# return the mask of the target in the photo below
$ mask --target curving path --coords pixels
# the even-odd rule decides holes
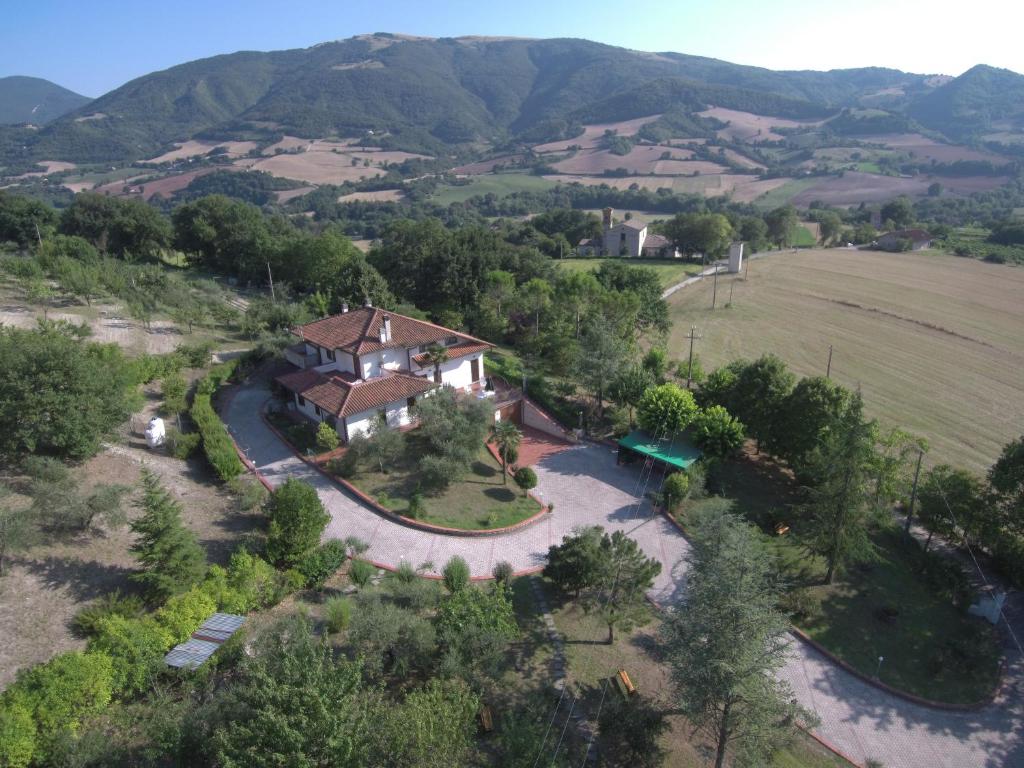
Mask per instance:
[[[519,572],[541,568],[548,548],[577,526],[599,524],[610,530],[624,530],[634,537],[649,556],[656,557],[664,566],[649,596],[664,606],[678,602],[685,579],[687,542],[674,526],[654,512],[642,493],[640,471],[635,467],[618,467],[612,448],[590,444],[572,447],[544,458],[536,467],[539,482],[535,494],[546,503],[554,503],[554,514],[526,529],[502,536],[478,538],[452,537],[408,528],[379,516],[294,455],[264,424],[258,413],[270,392],[255,384],[238,390],[223,415],[238,445],[272,485],[297,476],[315,486],[332,517],[325,537],[357,536],[370,544],[367,557],[382,565],[433,563],[435,574],[452,555],[459,554],[469,563],[473,576],[487,577],[494,564],[505,559]],[[1021,659],[1013,656],[1009,685],[995,704],[973,713],[943,712],[915,705],[861,682],[804,644],[794,641],[782,675],[791,685],[798,700],[821,718],[817,734],[860,763],[873,758],[888,768],[1024,768],[1024,704],[1019,688]],[[651,490],[661,481],[657,473],[651,481]]]

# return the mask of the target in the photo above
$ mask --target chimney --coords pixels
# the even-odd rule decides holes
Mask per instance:
[[[391,319],[389,315],[383,315],[383,323],[380,329],[380,342],[389,342],[391,339]]]
[[[366,296],[364,300],[364,307],[368,308],[372,308],[373,306],[372,302],[369,296]]]
[[[341,308],[341,313],[344,314],[349,312],[349,305],[347,302],[343,302]]]
[[[603,208],[603,223],[604,229],[608,230],[612,227],[613,217],[613,208],[609,207]]]

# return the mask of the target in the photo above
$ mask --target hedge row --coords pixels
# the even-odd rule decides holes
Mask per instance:
[[[225,482],[231,480],[244,472],[244,467],[238,456],[229,433],[212,406],[211,398],[213,393],[230,377],[234,370],[237,361],[230,361],[213,367],[209,373],[198,382],[190,414],[201,436],[204,453],[218,475]]]

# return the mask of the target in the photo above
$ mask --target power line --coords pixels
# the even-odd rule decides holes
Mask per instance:
[[[552,758],[551,764],[553,767],[557,758],[557,754],[563,740],[570,721],[571,721],[573,711],[578,697],[575,695],[564,726],[557,744],[556,745]]]
[[[563,684],[560,696],[550,720],[543,739],[539,748],[532,768],[536,768],[540,758],[543,753],[544,744],[545,745],[553,723],[559,709],[567,687]]]

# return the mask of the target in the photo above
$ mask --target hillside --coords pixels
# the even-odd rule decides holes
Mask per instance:
[[[1008,70],[979,65],[974,67],[945,85],[921,97],[910,106],[910,114],[922,124],[955,139],[967,139],[1002,130],[1020,130],[1024,125],[1024,76]]]
[[[825,72],[778,72],[674,53],[651,54],[575,39],[534,40],[469,38],[429,39],[377,34],[318,45],[307,49],[270,52],[242,52],[194,61],[136,79],[48,126],[33,140],[33,157],[86,161],[137,159],[155,155],[172,142],[192,138],[225,139],[265,138],[286,133],[311,139],[327,135],[358,136],[372,129],[386,147],[435,153],[445,147],[522,138],[538,141],[566,137],[579,125],[591,119],[621,119],[680,106],[691,112],[713,105],[791,117],[821,116],[886,88],[920,89],[925,78],[880,68]]]
[[[41,124],[46,123],[88,103],[90,99],[44,79],[24,76],[0,77],[0,124],[13,124],[26,123]]]

